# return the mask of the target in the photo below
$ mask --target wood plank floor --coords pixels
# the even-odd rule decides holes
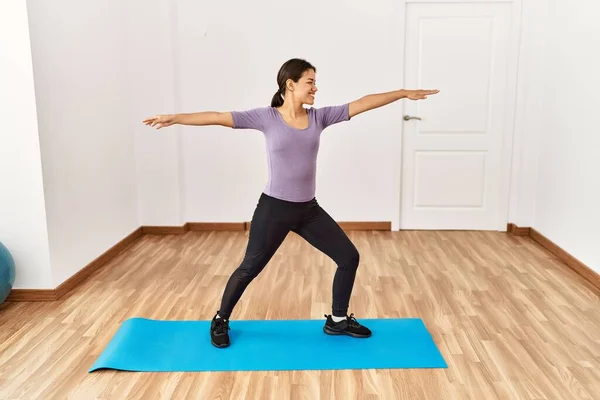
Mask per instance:
[[[0,308],[0,399],[192,398],[213,399],[556,399],[600,399],[600,299],[594,289],[529,238],[491,232],[348,232],[362,255],[350,311],[360,318],[422,317],[448,363],[449,369],[211,373],[134,373],[107,371],[86,373],[124,319],[136,316],[163,319],[210,319],[218,307],[224,284],[242,257],[248,232],[193,232],[170,236],[144,236],[66,297],[54,303],[4,303]],[[260,276],[250,285],[231,318],[246,319],[322,318],[329,310],[334,263],[292,233]]]

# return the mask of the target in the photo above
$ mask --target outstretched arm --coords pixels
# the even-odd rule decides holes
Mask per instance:
[[[233,118],[231,112],[223,112],[205,111],[207,112],[188,113],[157,115],[146,119],[142,122],[149,126],[158,129],[176,124],[185,125],[201,126],[212,125],[218,125],[233,128]]]
[[[414,100],[426,99],[428,95],[438,94],[439,90],[403,90],[399,90],[388,92],[368,95],[354,101],[349,104],[349,114],[350,118],[361,113],[389,104],[403,98]]]

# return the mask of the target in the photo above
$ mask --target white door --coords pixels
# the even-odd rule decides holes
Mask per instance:
[[[449,229],[498,230],[500,213],[500,204],[502,139],[506,129],[505,123],[508,106],[505,101],[508,81],[507,76],[510,36],[511,3],[408,3],[406,13],[405,87],[420,89],[440,89],[440,93],[425,100],[416,101],[404,100],[404,122],[402,149],[401,229]]]

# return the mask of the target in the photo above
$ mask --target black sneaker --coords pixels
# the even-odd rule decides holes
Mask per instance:
[[[357,338],[366,338],[371,336],[371,332],[367,327],[363,326],[354,318],[354,314],[349,315],[351,316],[346,316],[346,319],[339,322],[334,322],[330,315],[324,315],[327,319],[323,329],[326,334],[333,335],[348,335]]]
[[[215,346],[221,348],[227,347],[230,345],[230,341],[228,333],[228,330],[230,330],[229,323],[229,319],[217,318],[217,313],[213,318],[211,324],[211,343]]]

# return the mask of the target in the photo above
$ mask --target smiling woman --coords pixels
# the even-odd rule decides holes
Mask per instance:
[[[289,232],[294,232],[335,261],[337,267],[333,282],[332,315],[325,315],[326,319],[323,329],[326,334],[365,338],[371,336],[371,331],[356,320],[351,313],[348,317],[349,303],[360,258],[357,249],[337,223],[316,201],[316,163],[321,134],[327,127],[348,120],[361,113],[386,105],[403,98],[414,100],[426,99],[428,95],[436,94],[439,90],[398,90],[384,93],[367,95],[357,100],[343,104],[318,108],[303,106],[314,104],[317,91],[316,80],[316,68],[304,59],[290,59],[282,65],[277,76],[278,88],[271,101],[271,106],[242,111],[221,112],[209,111],[189,114],[159,115],[142,121],[147,125],[158,129],[175,124],[203,126],[208,125],[218,125],[239,129],[250,129],[262,131],[266,139],[268,162],[268,182],[260,196],[250,224],[249,240],[243,261],[230,277],[224,290],[219,309],[213,318],[210,330],[212,344],[218,347],[229,347],[229,317],[246,288],[266,266]]]
[[[285,95],[289,92],[294,92],[295,96],[288,96],[288,102],[293,101],[297,102],[299,101],[310,105],[314,104],[315,95],[318,89],[316,87],[316,69],[312,64],[305,60],[299,59],[291,59],[282,65],[278,73],[277,78],[278,89],[274,95],[271,102],[271,107],[280,107],[284,105],[286,100]]]

